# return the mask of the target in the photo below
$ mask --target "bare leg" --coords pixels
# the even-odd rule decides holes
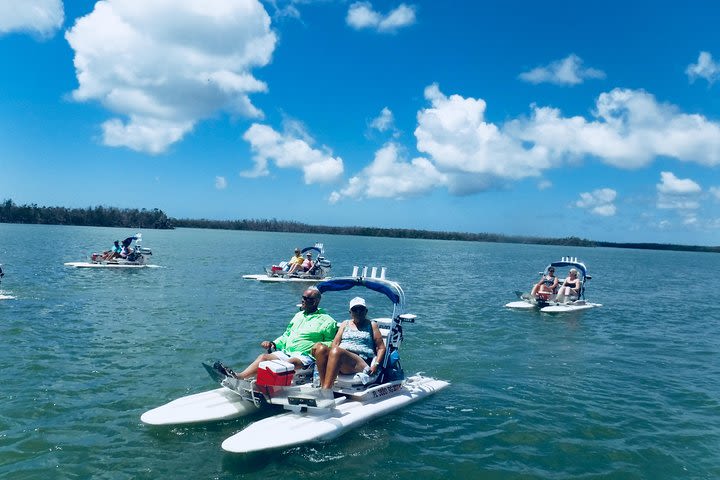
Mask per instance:
[[[366,362],[357,355],[339,347],[333,347],[330,351],[327,362],[325,374],[322,378],[322,389],[331,389],[338,373],[348,374],[360,372],[367,366]]]
[[[319,377],[322,384],[326,370],[330,351],[330,348],[321,343],[316,343],[313,347],[312,354],[316,361],[316,367],[318,370]]]
[[[276,360],[277,358],[274,354],[262,354],[257,357],[255,361],[250,364],[245,370],[236,375],[236,377],[242,379],[246,379],[256,374],[258,369],[259,364],[263,361],[270,360]]]

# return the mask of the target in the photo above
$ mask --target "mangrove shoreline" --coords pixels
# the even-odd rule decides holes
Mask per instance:
[[[158,229],[195,228],[252,231],[346,235],[416,239],[430,239],[501,243],[641,249],[720,253],[720,246],[701,246],[653,243],[635,243],[594,241],[573,236],[562,238],[523,236],[515,236],[487,233],[449,232],[413,229],[342,226],[313,225],[292,221],[272,219],[219,220],[199,219],[180,219],[168,217],[161,209],[124,209],[100,206],[84,208],[47,207],[34,205],[17,205],[10,199],[0,202],[0,223],[120,227],[138,229]]]

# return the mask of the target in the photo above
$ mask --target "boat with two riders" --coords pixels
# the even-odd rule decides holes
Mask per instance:
[[[261,282],[272,283],[299,282],[297,283],[316,283],[330,278],[331,263],[325,256],[324,243],[317,243],[312,246],[306,247],[299,251],[300,256],[309,261],[307,270],[301,267],[293,268],[291,262],[285,261],[265,267],[265,274],[253,274],[243,275],[244,279],[256,280]],[[315,260],[311,259],[315,254]]]
[[[146,412],[140,417],[143,422],[150,425],[176,425],[229,419],[249,415],[262,410],[278,413],[257,421],[222,442],[222,449],[236,453],[247,453],[331,440],[369,421],[420,400],[448,386],[448,382],[419,374],[406,376],[400,361],[400,347],[404,337],[404,326],[415,322],[417,315],[405,313],[405,295],[399,283],[385,279],[385,269],[372,269],[369,276],[365,267],[360,275],[356,266],[351,276],[334,278],[317,284],[320,293],[341,292],[352,289],[368,289],[390,300],[393,307],[391,317],[371,319],[378,323],[386,349],[381,365],[373,377],[363,372],[352,375],[339,375],[333,386],[333,399],[322,395],[317,381],[312,380],[317,369],[312,366],[296,371],[291,363],[279,361],[261,361],[256,378],[249,380],[237,379],[233,372],[219,362],[203,365],[214,380],[220,383],[219,388],[183,397]]]
[[[540,272],[541,280],[528,292],[515,291],[520,300],[505,304],[507,308],[523,310],[538,310],[544,313],[563,313],[590,309],[602,306],[602,304],[587,301],[585,297],[586,284],[592,278],[588,273],[586,265],[575,257],[562,257],[560,261],[552,262],[546,266],[544,270]]]
[[[116,241],[113,249],[100,253],[92,253],[89,262],[68,262],[63,264],[66,266],[80,268],[118,268],[122,269],[131,268],[155,268],[159,266],[147,263],[147,257],[153,254],[151,249],[142,246],[142,234],[138,233],[133,236],[125,238],[122,242]]]

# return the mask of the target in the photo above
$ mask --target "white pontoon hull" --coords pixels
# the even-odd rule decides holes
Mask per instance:
[[[225,440],[221,445],[224,450],[235,453],[246,453],[279,448],[286,448],[310,442],[330,440],[373,419],[415,402],[448,386],[449,382],[421,376],[415,376],[410,378],[395,392],[391,392],[386,396],[377,400],[364,402],[349,400],[339,403],[335,409],[310,409],[300,412],[291,412],[266,418],[250,425],[243,430]]]
[[[146,412],[141,417],[141,421],[150,425],[172,425],[197,423],[232,419],[254,413],[260,408],[253,403],[243,399],[235,392],[225,387],[221,387],[216,389],[182,397]]]
[[[528,301],[522,300],[518,301],[514,301],[509,303],[505,305],[505,307],[515,309],[521,309],[526,310],[537,309],[538,307],[537,305]]]
[[[602,306],[602,304],[587,302],[583,301],[563,303],[549,302],[543,307],[529,300],[521,300],[508,303],[504,307],[521,310],[538,310],[544,313],[561,313],[585,310]]]
[[[602,304],[593,303],[587,302],[582,303],[562,304],[551,304],[540,309],[541,312],[546,313],[561,313],[577,311],[589,309],[602,306]]]
[[[292,277],[282,276],[270,276],[263,274],[258,275],[243,275],[243,278],[246,279],[256,280],[261,282],[272,283],[284,283],[288,282],[309,283],[318,283],[318,282],[330,279],[330,277],[321,278],[313,277],[291,276]]]
[[[107,263],[85,262],[68,262],[63,264],[66,266],[78,268],[157,268],[157,265],[144,264],[130,263]]]

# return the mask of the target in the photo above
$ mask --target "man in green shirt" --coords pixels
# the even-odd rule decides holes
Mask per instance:
[[[330,347],[338,328],[336,321],[324,310],[319,308],[319,303],[321,299],[321,292],[315,287],[309,287],[302,295],[302,310],[293,317],[284,333],[273,341],[264,341],[259,345],[265,349],[276,348],[274,352],[261,355],[243,371],[236,375],[237,378],[246,379],[256,375],[260,362],[268,360],[282,360],[287,361],[295,365],[296,369],[312,364],[314,360],[312,356],[312,346],[319,342]]]

